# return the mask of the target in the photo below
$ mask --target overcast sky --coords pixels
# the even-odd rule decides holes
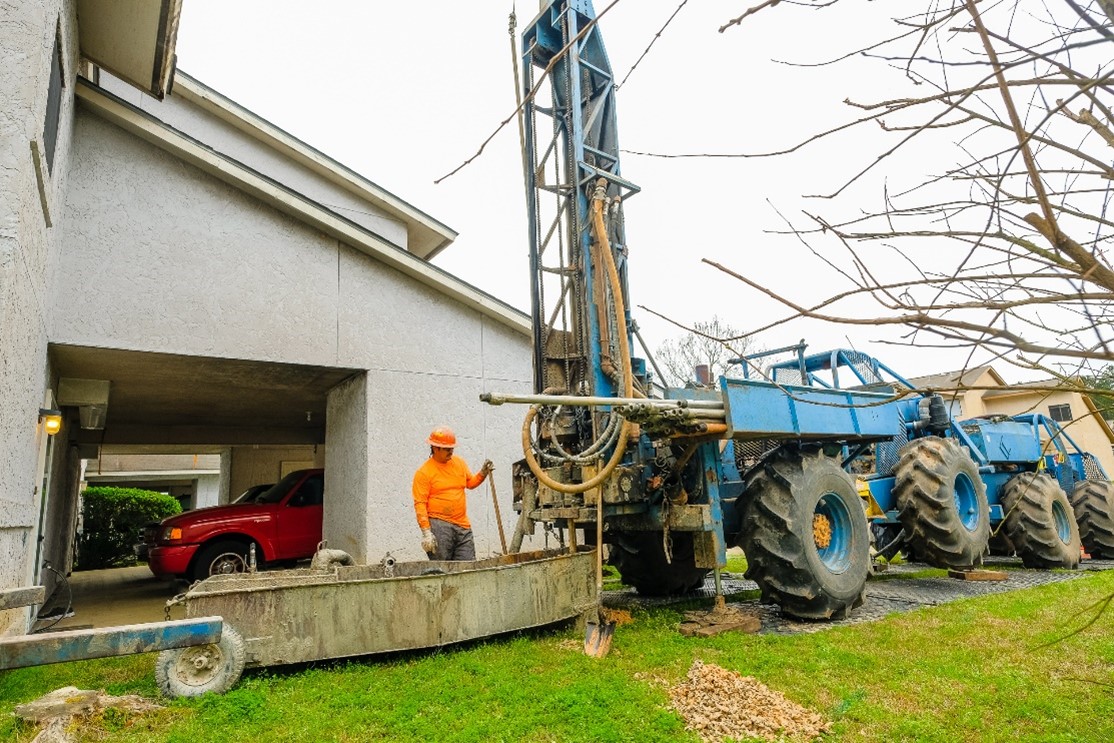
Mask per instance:
[[[235,0],[185,0],[177,44],[179,68],[457,230],[461,235],[435,263],[488,292],[528,312],[527,230],[517,127],[507,125],[474,163],[439,185],[433,183],[472,155],[515,106],[508,23],[511,1],[430,0],[399,2]],[[840,183],[840,173],[873,157],[877,147],[866,131],[831,148],[810,148],[792,157],[764,159],[662,159],[623,154],[622,173],[643,191],[625,205],[632,306],[651,349],[681,332],[637,307],[643,305],[686,325],[716,315],[744,331],[759,327],[785,313],[752,289],[700,261],[706,257],[799,300],[817,300],[831,293],[833,273],[792,238],[767,234],[784,226],[775,209],[799,215],[802,193],[820,193]],[[840,102],[863,87],[855,71],[870,75],[872,95],[880,100],[898,92],[904,78],[877,65],[800,69],[770,60],[817,61],[848,50],[846,34],[832,34],[832,28],[861,28],[868,18],[768,10],[721,34],[718,28],[754,3],[749,0],[690,0],[618,93],[619,138],[622,149],[664,153],[777,151],[853,115]],[[910,377],[963,367],[966,354],[878,345],[873,341],[896,336],[877,327],[798,323],[760,335],[757,344],[768,349],[807,339],[811,351],[850,345],[873,354]],[[681,0],[622,0],[600,23],[613,70],[621,81]],[[519,34],[536,14],[537,2],[517,3]],[[862,195],[877,205],[878,191]],[[861,14],[862,4],[843,4]],[[595,0],[597,13],[609,3]]]

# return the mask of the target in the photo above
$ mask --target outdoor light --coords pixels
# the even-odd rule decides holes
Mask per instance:
[[[52,436],[56,434],[60,431],[62,424],[62,411],[55,409],[39,408],[39,420],[43,422],[44,429],[47,434]]]

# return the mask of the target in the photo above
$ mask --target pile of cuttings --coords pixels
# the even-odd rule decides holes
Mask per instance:
[[[706,742],[717,743],[726,738],[746,738],[812,740],[828,730],[830,725],[819,715],[799,705],[754,679],[695,659],[684,681],[670,690],[671,706],[686,722],[686,729],[694,731]]]

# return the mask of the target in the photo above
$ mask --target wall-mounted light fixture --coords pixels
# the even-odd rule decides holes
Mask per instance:
[[[57,409],[39,408],[39,419],[43,424],[44,430],[48,435],[52,436],[56,434],[61,430],[62,424],[62,411]]]

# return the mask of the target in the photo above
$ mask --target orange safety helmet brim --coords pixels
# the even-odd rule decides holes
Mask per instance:
[[[454,448],[456,444],[456,439],[455,435],[451,429],[447,427],[438,427],[433,430],[427,440],[428,445],[440,448]]]

